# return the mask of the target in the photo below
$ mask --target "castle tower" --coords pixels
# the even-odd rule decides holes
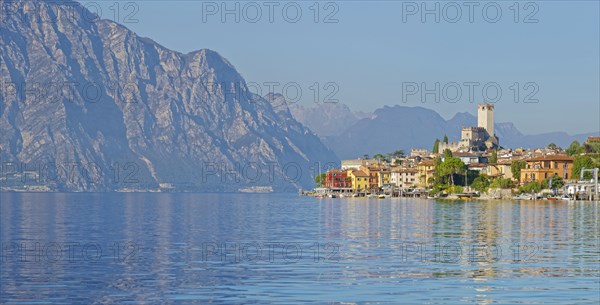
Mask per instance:
[[[478,127],[484,127],[491,138],[495,136],[494,131],[494,104],[478,104]]]

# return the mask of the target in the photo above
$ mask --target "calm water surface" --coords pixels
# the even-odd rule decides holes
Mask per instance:
[[[0,198],[0,237],[2,245],[0,304],[176,303],[189,304],[327,303],[331,304],[406,303],[445,304],[450,303],[483,304],[598,304],[600,300],[600,202],[442,202],[406,199],[317,199],[289,194],[21,194],[1,193]]]

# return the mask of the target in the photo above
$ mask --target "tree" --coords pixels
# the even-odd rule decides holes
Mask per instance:
[[[404,150],[399,149],[401,150],[396,150],[388,155],[395,158],[401,158],[405,156],[405,154]]]
[[[369,160],[369,154],[364,154],[363,157],[363,159],[367,160],[368,158]]]
[[[444,135],[443,139],[443,143],[446,144],[448,144],[448,139],[447,135]]]
[[[386,157],[382,154],[378,153],[374,155],[373,154],[373,158],[383,162],[387,162],[388,161]]]
[[[526,166],[526,162],[523,160],[516,160],[511,162],[511,172],[513,176],[513,178],[515,178],[520,181],[520,177],[521,169],[524,169]]]
[[[474,179],[470,186],[474,189],[482,193],[487,192],[488,189],[490,185],[490,182],[486,175],[480,175]]]
[[[451,185],[454,185],[454,175],[464,173],[467,169],[465,165],[460,158],[452,157],[446,157],[442,163],[435,169],[437,177],[445,177],[449,178]]]
[[[558,189],[562,188],[563,185],[564,187],[564,182],[562,178],[559,176],[555,174],[553,176],[544,180],[541,185],[542,188],[554,189]]]
[[[450,158],[453,157],[452,151],[448,149],[444,149],[443,153],[444,159]]]
[[[582,151],[582,149],[579,142],[576,140],[574,140],[567,149],[566,152],[569,156],[579,155]]]
[[[326,178],[326,173],[321,173],[321,174],[316,176],[314,180],[317,185],[317,187],[323,187],[325,186]]]
[[[548,149],[552,149],[554,150],[558,148],[558,147],[555,143],[551,143],[550,144],[549,143],[547,147]]]
[[[510,189],[514,187],[514,183],[513,183],[512,179],[508,178],[496,178],[491,181],[489,187],[492,188],[499,189],[497,188],[504,189]]]
[[[498,150],[494,150],[493,152],[492,150],[492,154],[489,160],[489,163],[496,164],[498,160],[497,151]]]
[[[595,167],[592,158],[588,156],[577,156],[579,157],[575,157],[572,169],[571,177],[574,179],[579,179],[582,167],[583,168],[589,169]],[[587,171],[584,175],[584,179],[592,179],[592,173],[588,172]]]
[[[439,148],[440,140],[438,139],[436,139],[434,143],[432,152],[436,154],[440,153],[439,152]]]
[[[403,161],[400,159],[395,159],[394,164],[397,165],[402,165]]]
[[[542,188],[542,187],[540,183],[536,181],[532,182],[531,182],[524,185],[519,188],[519,193],[521,193],[526,192],[524,193],[539,192]]]

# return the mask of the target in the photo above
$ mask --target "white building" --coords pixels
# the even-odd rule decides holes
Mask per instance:
[[[418,170],[415,168],[402,168],[398,169],[392,169],[390,176],[390,183],[398,187],[404,188],[413,187],[418,184]]]

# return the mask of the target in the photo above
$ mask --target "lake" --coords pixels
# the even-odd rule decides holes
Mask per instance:
[[[600,300],[600,202],[476,201],[453,202],[415,199],[318,199],[290,194],[95,194],[1,193],[0,198],[1,278],[1,304],[175,303],[188,304],[299,304],[304,303],[349,304],[403,303],[462,304],[598,304]]]

